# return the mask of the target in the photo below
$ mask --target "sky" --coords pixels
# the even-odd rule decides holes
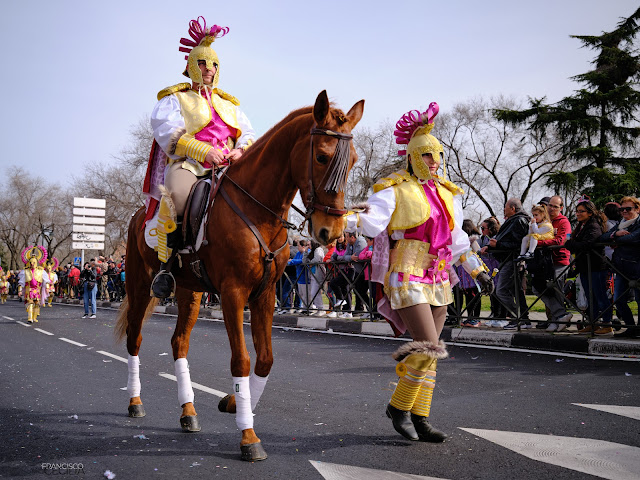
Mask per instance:
[[[613,29],[621,18],[632,14],[638,3],[627,0],[541,0],[533,2],[459,0],[454,2],[354,0],[324,2],[248,0],[240,2],[209,2],[149,0],[94,2],[67,0],[4,3],[0,20],[0,49],[3,68],[0,83],[5,111],[0,120],[6,139],[0,161],[0,183],[10,165],[21,166],[63,186],[82,175],[89,164],[112,164],[130,140],[130,130],[153,111],[158,90],[188,80],[181,75],[185,65],[184,54],[178,51],[180,37],[186,37],[189,21],[202,14],[209,24],[229,26],[229,34],[213,43],[220,59],[220,88],[236,96],[259,136],[293,109],[313,104],[319,92],[326,89],[330,98],[346,112],[358,100],[365,99],[365,112],[360,125],[373,128],[388,120],[394,122],[405,112],[438,101],[441,113],[450,110],[454,104],[480,96],[546,97],[553,103],[579,87],[569,77],[587,71],[594,54],[568,35],[594,35]]]

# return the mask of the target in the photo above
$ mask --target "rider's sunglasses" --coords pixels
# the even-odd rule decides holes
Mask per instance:
[[[618,209],[620,213],[624,212],[630,212],[632,211],[634,207],[621,207]]]

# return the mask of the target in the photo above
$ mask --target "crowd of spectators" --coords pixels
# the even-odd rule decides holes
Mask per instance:
[[[615,336],[640,338],[640,330],[628,303],[633,300],[640,301],[638,282],[640,275],[640,200],[630,196],[605,204],[602,211],[585,195],[578,201],[573,212],[576,220],[573,227],[566,213],[563,197],[555,196],[542,198],[532,209],[536,215],[530,216],[519,199],[511,198],[504,205],[504,219],[502,223],[495,217],[485,218],[478,227],[468,219],[461,227],[469,236],[470,243],[493,274],[497,292],[490,297],[490,313],[488,317],[481,315],[482,303],[478,287],[470,276],[460,268],[455,269],[454,303],[450,309],[450,317],[457,316],[464,310],[463,326],[477,327],[481,325],[509,330],[533,328],[543,329],[549,332],[562,332],[575,323],[579,332],[606,335],[614,335],[613,316],[616,312],[625,329]],[[294,240],[291,246],[291,258],[277,289],[277,313],[304,313],[310,315],[350,318],[361,314],[378,317],[375,311],[376,289],[370,282],[370,259],[373,248],[373,239],[347,233],[326,248],[304,239]],[[537,238],[527,255],[520,255],[524,236],[538,231],[533,223],[550,222],[553,228]],[[528,292],[545,306],[546,320],[530,320],[531,300],[527,301]]]

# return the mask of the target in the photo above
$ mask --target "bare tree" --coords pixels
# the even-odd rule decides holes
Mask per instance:
[[[515,100],[499,97],[488,101],[480,98],[455,105],[451,112],[440,115],[434,133],[441,141],[444,147],[451,179],[468,190],[467,205],[468,210],[479,209],[487,211],[494,216],[510,197],[520,198],[524,202],[538,188],[543,186],[549,173],[562,168],[570,161],[560,153],[560,143],[552,131],[543,136],[522,127],[514,127],[495,119],[491,112],[496,108],[515,108]]]

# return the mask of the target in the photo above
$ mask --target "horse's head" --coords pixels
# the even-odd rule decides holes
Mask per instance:
[[[363,115],[364,100],[360,100],[345,114],[340,110],[331,106],[325,90],[318,95],[313,110],[315,124],[311,131],[310,152],[305,162],[299,162],[300,168],[297,177],[302,180],[299,184],[301,196],[306,204],[309,234],[316,240],[325,246],[342,233],[344,226],[343,216],[346,212],[344,204],[345,191],[348,174],[358,158],[351,139],[351,132]]]

